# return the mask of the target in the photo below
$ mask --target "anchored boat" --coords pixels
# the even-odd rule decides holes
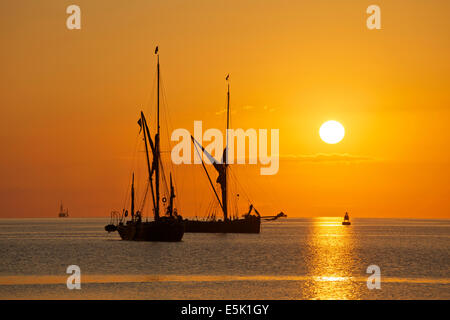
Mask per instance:
[[[229,190],[228,186],[229,182],[228,171],[229,173],[228,152],[228,132],[230,120],[230,86],[228,82],[227,87],[227,130],[226,145],[223,151],[222,159],[219,163],[192,135],[191,139],[195,148],[199,155],[203,153],[213,165],[218,174],[216,182],[219,184],[220,188],[221,197],[219,197],[219,193],[214,185],[201,156],[203,169],[207,176],[210,185],[219,206],[223,214],[223,219],[216,219],[216,214],[208,214],[207,218],[203,220],[193,220],[185,219],[185,232],[201,233],[260,233],[261,219],[270,220],[274,220],[281,217],[287,216],[282,212],[274,216],[262,216],[251,203],[248,211],[241,219],[237,215],[230,217],[228,202],[230,200],[228,196]],[[226,80],[229,81],[229,75],[227,75]]]
[[[166,196],[161,199],[160,186],[161,178],[165,183],[163,167],[161,159],[159,114],[160,104],[160,69],[158,47],[156,47],[155,53],[157,56],[157,127],[154,139],[152,139],[144,113],[141,112],[138,124],[144,140],[148,178],[147,187],[144,194],[140,210],[135,211],[135,189],[134,174],[133,172],[131,187],[131,202],[130,213],[131,219],[127,221],[128,211],[124,209],[121,214],[114,212],[111,213],[111,220],[109,224],[105,226],[105,230],[109,232],[117,231],[123,240],[146,241],[166,241],[173,242],[182,240],[184,233],[184,223],[182,218],[174,207],[174,200],[175,196],[174,187],[172,181],[172,174],[170,174],[169,199],[165,212],[161,216],[161,202],[166,203],[167,201]],[[149,189],[151,194],[153,209],[153,221],[143,221],[142,214],[145,202]],[[150,161],[150,152],[152,156],[152,161]]]

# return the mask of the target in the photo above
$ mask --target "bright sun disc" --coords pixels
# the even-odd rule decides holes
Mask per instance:
[[[320,136],[323,141],[329,144],[335,144],[341,141],[343,138],[345,134],[345,130],[343,126],[338,122],[333,120],[331,120],[322,124],[319,131]]]

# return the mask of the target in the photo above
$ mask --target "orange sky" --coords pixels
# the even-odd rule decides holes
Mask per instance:
[[[193,130],[193,120],[203,120],[205,128],[224,128],[226,118],[220,112],[225,106],[226,74],[231,72],[233,128],[280,128],[280,170],[276,176],[259,176],[259,166],[236,167],[236,172],[243,182],[256,207],[264,214],[272,214],[282,210],[291,217],[330,216],[342,215],[347,210],[355,217],[450,218],[450,156],[448,123],[450,119],[449,63],[450,49],[450,1],[376,1],[381,8],[382,30],[367,30],[365,9],[374,2],[360,0],[260,1],[169,1],[74,0],[22,1],[3,0],[0,4],[0,31],[2,46],[0,53],[0,97],[1,101],[0,138],[2,153],[0,160],[0,217],[55,217],[62,199],[73,217],[108,216],[111,209],[121,209],[132,166],[132,155],[138,129],[136,122],[142,107],[154,121],[155,45],[160,45],[162,74],[172,130],[180,127]],[[182,215],[205,215],[199,211],[208,205],[201,195],[211,193],[199,168],[188,174],[178,169],[178,201]],[[331,119],[341,122],[347,131],[344,140],[334,146],[322,142],[318,134],[320,124]],[[66,6],[76,3],[82,9],[82,30],[66,30]]]

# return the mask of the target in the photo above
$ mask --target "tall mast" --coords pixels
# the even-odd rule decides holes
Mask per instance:
[[[134,220],[134,199],[135,195],[134,188],[134,174],[133,172],[132,178],[131,195],[131,215]]]
[[[230,99],[230,94],[229,73],[226,78],[227,84],[227,118],[226,139],[226,144],[224,152],[224,162],[223,166],[224,173],[223,177],[222,200],[222,206],[224,214],[224,221],[228,221],[228,213],[227,208],[228,210],[227,201],[227,178],[228,156],[228,142],[229,144],[228,137],[229,121]]]
[[[160,65],[159,60],[158,45],[155,50],[155,54],[157,55],[157,133],[155,137],[155,141],[156,155],[157,159],[155,162],[155,183],[156,199],[155,216],[155,220],[159,219],[160,200],[159,183],[159,177],[160,173],[159,170],[160,148],[160,138],[159,140],[160,134]]]

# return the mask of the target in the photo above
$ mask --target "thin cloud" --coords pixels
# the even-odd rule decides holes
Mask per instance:
[[[276,108],[269,107],[266,105],[259,107],[251,105],[243,105],[241,109],[245,111],[256,110],[269,112],[273,112],[276,111]],[[227,112],[226,108],[220,110],[215,112],[215,115],[219,116]],[[231,114],[234,114],[238,112],[236,110],[232,108],[231,110]]]
[[[270,112],[272,112],[276,111],[276,108],[269,108],[266,104],[264,107],[263,105],[263,110]]]
[[[226,113],[227,109],[225,109],[227,108],[223,109],[214,113],[217,115],[221,115],[225,113]]]
[[[244,110],[249,110],[256,109],[265,111],[269,112],[273,112],[277,109],[275,108],[269,107],[266,105],[259,107],[251,105],[245,105],[241,108]]]
[[[219,116],[225,114],[227,111],[226,107],[225,109],[219,110],[221,111],[217,111],[216,110],[215,115]],[[238,112],[235,110],[231,110],[231,114],[235,114]]]
[[[365,162],[378,161],[374,158],[369,156],[356,155],[352,155],[347,153],[339,154],[341,153],[316,153],[318,154],[306,155],[285,155],[280,158],[297,161],[304,162],[313,162],[317,163],[322,162]]]

